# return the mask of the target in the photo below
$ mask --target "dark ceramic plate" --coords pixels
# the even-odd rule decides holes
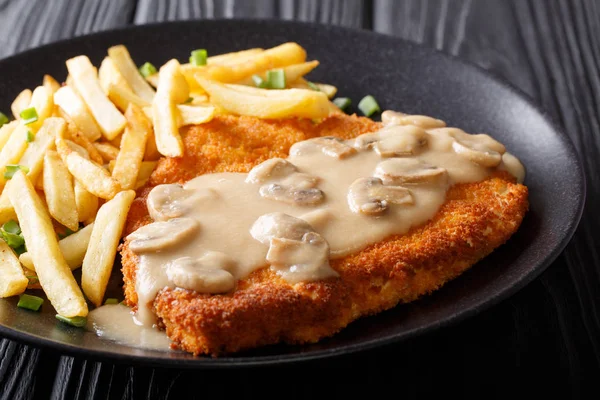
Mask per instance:
[[[9,110],[11,100],[23,89],[39,85],[45,72],[64,80],[66,59],[81,54],[88,55],[97,66],[110,46],[121,43],[126,45],[139,65],[147,60],[159,66],[170,58],[187,59],[192,48],[207,48],[210,55],[255,47],[269,47],[288,41],[296,41],[306,48],[311,59],[317,59],[322,63],[310,76],[311,80],[328,82],[338,87],[340,95],[357,100],[367,94],[375,95],[383,108],[411,113],[432,115],[469,132],[487,132],[506,144],[508,149],[522,160],[527,168],[526,183],[530,191],[530,210],[522,226],[511,240],[469,271],[434,294],[412,304],[399,306],[382,314],[356,321],[338,335],[314,345],[298,346],[272,346],[235,356],[216,359],[194,357],[181,353],[164,353],[130,348],[101,340],[92,333],[65,326],[54,319],[54,312],[47,302],[40,314],[17,308],[15,298],[0,300],[0,335],[34,345],[51,347],[67,353],[138,363],[185,367],[220,367],[283,363],[334,356],[371,348],[412,337],[473,315],[510,296],[537,276],[557,257],[571,237],[579,221],[585,196],[584,176],[573,147],[566,136],[543,112],[517,91],[479,69],[435,51],[390,37],[367,32],[310,24],[267,21],[229,21],[182,22],[143,26],[95,34],[45,46],[0,61],[0,110]],[[122,297],[120,272],[115,268],[108,295]]]

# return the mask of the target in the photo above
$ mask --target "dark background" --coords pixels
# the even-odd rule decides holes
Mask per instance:
[[[588,180],[588,197],[583,219],[570,245],[543,274],[516,295],[466,321],[410,341],[351,356],[290,367],[249,369],[233,371],[181,371],[86,361],[0,339],[0,400],[11,399],[196,398],[241,395],[253,398],[271,394],[284,398],[355,397],[363,391],[370,399],[379,396],[408,399],[457,396],[471,398],[600,398],[600,261],[597,242],[600,234],[600,216],[596,211],[599,196],[600,140],[600,0],[261,0],[253,1],[231,0],[162,1],[158,0],[50,0],[44,1],[0,0],[0,58],[52,41],[121,26],[168,20],[243,17],[291,19],[369,29],[397,36],[447,52],[487,69],[527,93],[562,125],[580,153]]]

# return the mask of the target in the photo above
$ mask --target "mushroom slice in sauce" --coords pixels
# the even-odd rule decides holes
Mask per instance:
[[[445,127],[447,125],[444,121],[427,116],[423,115],[410,115],[401,113],[395,111],[387,110],[382,113],[381,117],[383,125],[412,125],[417,126],[424,129],[432,129]]]
[[[199,230],[199,224],[196,220],[189,218],[175,218],[170,220],[154,222],[144,226],[127,236],[127,240],[129,240],[129,248],[135,253],[139,254],[158,251],[179,245],[184,242],[187,238],[195,233]]]
[[[506,151],[505,146],[498,142],[488,135],[484,134],[468,134],[458,129],[454,129],[448,134],[455,139],[452,145],[455,152],[484,167],[495,167],[499,165],[502,160],[502,155]]]
[[[335,137],[319,137],[296,143],[290,147],[290,156],[297,156],[310,153],[318,149],[328,156],[343,159],[356,153],[356,149],[345,143],[342,139]]]
[[[518,158],[509,152],[505,152],[502,156],[502,163],[498,169],[506,171],[516,177],[518,183],[523,183],[526,174],[525,169],[523,165]]]
[[[176,287],[193,290],[199,293],[223,293],[232,290],[235,286],[235,277],[229,272],[235,265],[235,261],[225,254],[220,252],[209,251],[201,257],[196,259],[189,257],[182,257],[175,260],[168,264],[166,268],[166,274],[168,278]]]
[[[394,185],[407,183],[412,184],[437,182],[442,177],[447,177],[447,170],[430,164],[421,160],[413,158],[392,158],[383,161],[378,164],[375,171],[375,177],[379,178],[383,181],[384,185]]]
[[[275,183],[271,184],[265,185],[260,188],[259,192],[262,197],[300,206],[311,205],[317,204],[323,201],[324,197],[324,193],[320,189],[314,188],[298,188]]]
[[[387,157],[408,156],[418,154],[427,143],[427,133],[421,128],[414,126],[390,127],[390,131],[394,133],[387,136],[373,145],[374,151],[382,157]]]
[[[385,186],[380,178],[372,177],[367,178],[360,178],[353,182],[348,193],[348,202],[352,211],[356,213],[361,213],[369,215],[377,215],[383,213],[388,207],[389,203],[398,204],[413,204],[414,201],[409,189],[399,186]]]
[[[271,268],[284,279],[292,284],[302,282],[318,280],[339,276],[336,271],[331,268],[329,264],[329,245],[325,239],[315,232],[309,232],[304,234],[300,240],[273,237],[271,240],[269,250],[265,259],[271,264]]]
[[[299,240],[307,233],[314,230],[306,221],[281,212],[274,212],[276,213],[265,214],[261,216],[256,220],[251,228],[250,233],[253,238],[264,244],[268,245],[272,238],[286,238],[295,240]]]
[[[210,198],[214,198],[218,194],[212,189],[197,189],[191,190],[185,189],[181,184],[161,184],[153,188],[148,195],[146,202],[149,213],[154,221],[166,221],[170,219],[180,217],[191,210],[195,205],[203,200]]]
[[[297,172],[296,166],[288,161],[280,158],[274,158],[265,161],[262,163],[254,167],[249,173],[246,179],[246,182],[255,183],[263,183],[284,178]]]

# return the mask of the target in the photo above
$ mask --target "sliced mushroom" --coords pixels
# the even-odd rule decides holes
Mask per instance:
[[[192,210],[194,206],[208,199],[218,196],[215,190],[208,188],[185,189],[181,184],[162,184],[153,188],[148,195],[146,202],[149,213],[154,221],[166,221],[170,219],[180,217]]]
[[[427,143],[427,134],[423,129],[413,126],[394,127],[395,129],[389,129],[393,134],[387,134],[384,138],[373,145],[374,151],[382,157],[387,157],[408,156],[418,154]]]
[[[384,185],[412,184],[437,182],[440,178],[448,176],[446,169],[435,166],[414,158],[393,158],[380,162],[377,166],[375,172],[375,177],[380,178]]]
[[[399,186],[385,186],[380,178],[372,177],[366,178],[358,178],[350,187],[348,195],[348,202],[352,211],[356,213],[361,213],[369,215],[377,215],[383,213],[388,207],[389,203],[398,204],[413,204],[413,199],[409,189]]]
[[[254,223],[250,231],[253,238],[264,244],[269,244],[272,238],[286,238],[295,240],[299,240],[307,233],[313,231],[313,228],[304,220],[279,212],[261,215]]]
[[[216,252],[210,252],[197,259],[186,257],[179,258],[168,264],[166,268],[166,274],[168,278],[176,287],[193,290],[199,293],[223,293],[232,290],[235,286],[235,279],[230,271],[236,263],[224,253]]]
[[[249,173],[245,182],[256,183],[265,183],[274,180],[281,179],[295,173],[297,170],[296,166],[288,161],[280,158],[274,158],[265,161],[262,163],[254,167]]]
[[[259,192],[262,197],[300,206],[311,205],[317,204],[323,201],[324,197],[324,193],[320,189],[314,188],[299,188],[275,183],[262,186],[259,190]]]
[[[318,150],[331,157],[334,157],[342,159],[352,155],[356,153],[356,149],[346,143],[342,139],[335,137],[319,137],[296,143],[290,148],[290,156],[296,156],[304,154],[308,154]]]
[[[413,125],[425,129],[432,129],[444,127],[447,125],[444,121],[427,116],[421,115],[410,115],[397,112],[389,110],[385,110],[381,115],[382,123],[387,126],[390,125]]]
[[[290,283],[295,283],[315,280],[338,276],[337,272],[330,267],[329,262],[329,245],[325,239],[315,232],[308,232],[303,235],[301,240],[297,240],[285,238],[272,238],[270,242],[270,246],[266,259],[271,265],[272,269]]]
[[[318,183],[319,179],[316,177],[308,174],[302,173],[297,172],[290,175],[281,181],[282,186],[288,186],[293,187],[299,189],[305,189],[314,188]]]
[[[126,237],[129,242],[129,247],[133,252],[138,254],[159,251],[182,244],[187,238],[196,233],[199,229],[199,224],[196,220],[189,218],[176,218],[166,221],[153,222],[140,228]]]
[[[455,128],[448,134],[456,140],[451,144],[455,152],[484,167],[495,167],[499,165],[502,160],[502,154],[506,151],[505,146],[495,140],[488,135],[484,134],[477,134],[471,135]]]

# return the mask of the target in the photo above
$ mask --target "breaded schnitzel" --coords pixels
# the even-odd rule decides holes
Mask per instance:
[[[429,223],[412,229],[405,235],[391,237],[368,247],[356,254],[331,260],[331,266],[341,278],[292,285],[268,268],[259,269],[240,281],[233,293],[220,295],[200,294],[190,290],[165,288],[159,292],[154,302],[154,310],[175,346],[192,353],[217,355],[279,342],[298,343],[314,342],[335,333],[357,318],[391,308],[397,304],[411,301],[438,288],[467,269],[507,240],[518,228],[528,207],[526,187],[516,183],[511,174],[499,172],[481,182],[454,185],[447,193],[445,203]],[[145,197],[153,186],[161,183],[184,182],[204,173],[227,171],[246,172],[259,163],[273,157],[286,157],[292,143],[313,137],[330,136],[350,138],[379,129],[381,125],[368,119],[336,114],[319,124],[304,120],[267,121],[248,117],[221,116],[206,124],[190,128],[183,135],[186,154],[180,159],[162,159],[151,177],[148,186],[141,190],[129,214],[127,234],[151,221],[146,208]],[[122,249],[122,259],[126,299],[129,306],[137,306],[137,295],[135,289],[137,258],[126,241]]]

